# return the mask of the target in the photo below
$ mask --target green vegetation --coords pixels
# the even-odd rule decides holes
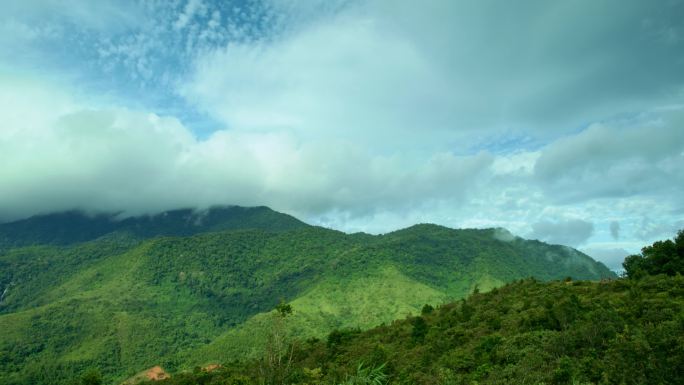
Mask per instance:
[[[632,255],[626,258],[623,264],[626,276],[633,278],[638,278],[645,275],[666,274],[672,276],[676,274],[684,274],[684,230],[680,230],[674,240],[657,241],[653,245],[644,247],[642,251],[641,255]]]
[[[44,217],[38,218],[43,227],[33,228],[24,222],[2,225],[3,244],[0,248],[0,331],[0,384],[71,384],[73,380],[96,368],[104,383],[118,383],[148,367],[159,365],[174,373],[200,365],[261,357],[273,333],[272,310],[283,297],[293,308],[281,327],[283,338],[299,340],[325,339],[332,329],[344,330],[330,349],[342,348],[350,335],[348,328],[369,328],[417,313],[448,301],[462,298],[477,289],[483,292],[529,275],[544,281],[571,276],[576,279],[595,279],[615,277],[607,268],[574,249],[510,237],[499,237],[500,230],[455,230],[433,225],[419,225],[385,235],[349,234],[308,225],[265,208],[219,208],[201,217],[171,214],[132,219],[105,235],[100,229],[79,238],[65,230],[64,235],[52,237],[49,229],[66,225],[60,220],[52,223]],[[430,341],[432,310],[425,310],[426,325],[411,325],[411,344]],[[378,368],[381,363],[365,360],[369,364],[348,370],[334,378],[341,382]],[[87,217],[72,219],[86,228]],[[97,229],[103,218],[93,218],[93,228]],[[293,352],[298,355],[305,347],[302,342]],[[315,371],[306,375],[315,379]],[[382,372],[391,373],[389,365]]]
[[[7,224],[0,224],[0,251],[13,247],[32,245],[67,245],[89,241],[114,232],[126,233],[139,238],[149,238],[159,236],[185,236],[214,231],[251,228],[272,231],[285,231],[309,226],[295,218],[288,215],[276,212],[266,207],[250,207],[230,206],[226,207],[215,207],[202,211],[187,209],[174,210],[151,216],[130,217],[119,221],[116,214],[88,215],[82,212],[74,211],[37,216]]]
[[[325,340],[312,339],[301,344],[293,340],[294,361],[287,377],[279,382],[269,381],[258,372],[260,361],[229,364],[217,371],[185,373],[157,384],[162,385],[201,384],[386,384],[625,384],[684,384],[684,372],[680,369],[684,358],[684,277],[659,275],[635,280],[625,279],[599,282],[571,281],[540,282],[533,279],[520,280],[489,292],[474,294],[463,300],[440,306],[424,315],[413,316],[363,332],[348,329],[332,331]]]

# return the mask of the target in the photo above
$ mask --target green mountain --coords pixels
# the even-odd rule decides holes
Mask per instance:
[[[541,280],[560,279],[569,276],[579,280],[615,277],[606,267],[572,248],[516,238],[500,229],[456,230],[434,225],[419,225],[384,235],[350,234],[305,224],[293,218],[265,208],[216,208],[204,213],[181,210],[153,216],[116,221],[112,216],[91,217],[76,213],[53,215],[2,225],[3,246],[0,253],[0,384],[63,384],[90,367],[98,367],[109,382],[119,382],[145,368],[159,364],[172,371],[211,362],[244,359],[260,354],[269,337],[270,312],[282,297],[296,309],[286,329],[290,336],[305,338],[326,336],[330,330],[351,327],[368,328],[419,312],[426,302],[435,305],[464,297],[472,291],[486,291],[529,275]]]
[[[281,231],[309,226],[291,216],[276,212],[266,207],[250,207],[228,206],[226,207],[215,207],[205,210],[184,209],[168,211],[153,215],[117,219],[117,214],[89,214],[78,211],[72,211],[36,216],[15,222],[0,224],[0,249],[12,247],[40,244],[67,245],[92,240],[113,232],[126,232],[137,237],[146,238],[161,236],[186,236],[201,233],[224,230],[253,228],[271,231]]]

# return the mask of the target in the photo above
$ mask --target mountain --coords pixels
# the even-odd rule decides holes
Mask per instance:
[[[367,328],[418,312],[427,303],[436,305],[465,296],[474,291],[486,291],[529,275],[541,280],[614,278],[606,267],[572,248],[513,237],[501,229],[457,230],[435,225],[423,224],[383,235],[349,234],[310,225],[266,208],[216,208],[202,215],[186,210],[119,221],[110,217],[91,217],[78,213],[57,214],[1,225],[4,247],[0,253],[0,321],[0,384],[61,384],[91,367],[98,367],[109,381],[120,381],[156,364],[173,371],[210,362],[249,358],[260,354],[268,338],[270,312],[282,297],[295,309],[287,330],[295,338],[323,337],[336,328],[354,327]]]
[[[72,211],[35,216],[30,218],[0,225],[0,248],[5,248],[38,244],[66,245],[89,241],[113,232],[125,232],[140,238],[149,238],[159,236],[184,236],[215,231],[252,228],[270,231],[282,231],[309,226],[294,217],[274,211],[266,207],[250,207],[229,206],[225,207],[213,207],[206,210],[181,209],[163,212],[158,214],[117,219],[117,214],[89,214],[78,211]]]

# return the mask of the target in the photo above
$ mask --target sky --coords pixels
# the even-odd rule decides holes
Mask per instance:
[[[684,223],[684,1],[592,0],[546,1],[438,0],[247,0],[225,1],[193,0],[26,0],[0,4],[0,223],[68,209],[139,215],[183,207],[205,208],[214,205],[265,205],[316,224],[351,232],[381,233],[428,221],[456,228],[504,227],[519,236],[576,247],[616,270],[625,256],[658,239],[672,238]]]

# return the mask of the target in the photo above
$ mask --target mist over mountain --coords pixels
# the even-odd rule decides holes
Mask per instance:
[[[251,207],[228,206],[224,207],[212,207],[204,210],[190,209],[180,209],[142,216],[121,218],[119,214],[90,214],[76,210],[36,216],[8,223],[0,224],[0,245],[22,245],[43,244],[66,245],[92,240],[113,232],[123,232],[139,238],[147,238],[159,236],[185,236],[204,232],[225,230],[239,228],[249,228],[280,231],[303,227],[307,225],[293,217],[281,213],[277,213],[266,207]]]

